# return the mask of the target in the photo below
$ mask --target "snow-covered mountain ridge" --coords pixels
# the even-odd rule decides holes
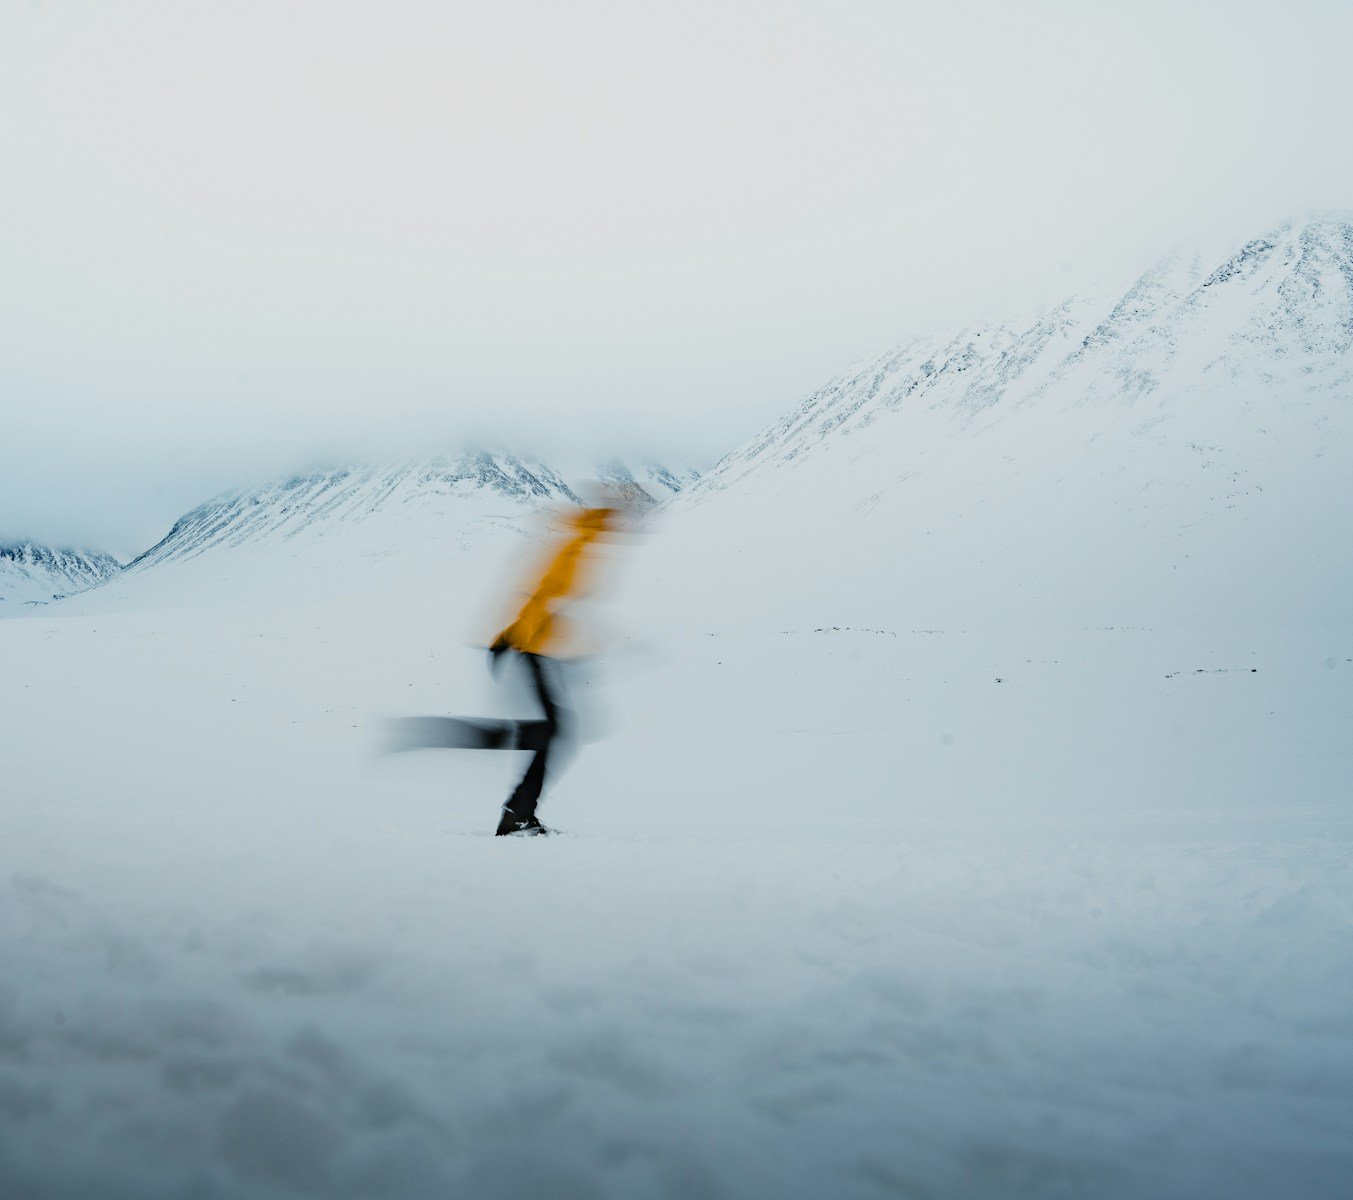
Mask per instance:
[[[100,588],[96,602],[118,606],[165,602],[191,603],[324,595],[330,588],[342,593],[369,588],[444,591],[459,574],[491,571],[519,540],[504,533],[540,537],[552,510],[583,502],[573,487],[594,484],[646,510],[682,490],[699,472],[692,468],[613,459],[566,474],[545,462],[508,453],[473,450],[393,464],[357,464],[316,468],[216,496],[179,517],[164,537],[121,569],[113,587]]]
[[[708,495],[773,464],[792,462],[826,445],[834,437],[861,432],[890,413],[946,408],[960,424],[973,425],[993,406],[1033,404],[1045,399],[1072,404],[1133,403],[1176,384],[1189,391],[1204,383],[1277,383],[1282,367],[1293,367],[1314,385],[1349,394],[1353,369],[1353,217],[1324,217],[1283,227],[1245,243],[1216,264],[1196,255],[1171,257],[1140,276],[1125,290],[1073,297],[1036,318],[974,325],[950,334],[912,338],[822,387],[771,427],[719,462],[691,491],[692,498]]]
[[[357,526],[376,517],[431,518],[462,515],[465,501],[509,502],[509,509],[581,501],[561,472],[542,462],[506,453],[473,451],[438,456],[396,466],[358,466],[318,469],[216,497],[180,517],[166,536],[127,565],[129,572],[188,558],[213,550],[337,533],[351,534]],[[681,491],[699,473],[647,463],[633,466],[615,459],[591,472],[601,484],[648,506]]]
[[[701,477],[701,471],[689,465],[665,465],[647,460],[636,465],[619,460],[611,460],[596,467],[597,481],[609,491],[642,511],[683,492]]]
[[[0,611],[42,604],[99,584],[117,573],[122,567],[113,556],[87,549],[61,548],[26,541],[0,545]]]
[[[1353,604],[1353,219],[1327,217],[1285,227],[1212,260],[1197,254],[1171,257],[1122,288],[1070,299],[1032,320],[977,324],[948,336],[915,338],[822,387],[771,427],[721,461],[673,505],[673,529],[688,526],[729,592],[778,597],[818,596],[808,621],[922,628],[980,625],[1279,624],[1332,620]]]
[[[548,466],[511,456],[481,452],[439,457],[397,467],[360,466],[318,469],[215,497],[180,517],[166,536],[127,565],[129,572],[196,556],[210,550],[237,547],[266,540],[291,540],[303,535],[323,536],[336,530],[347,530],[378,515],[433,509],[470,497],[528,504],[574,499],[567,483]]]

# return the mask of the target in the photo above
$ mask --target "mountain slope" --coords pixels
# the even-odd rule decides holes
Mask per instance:
[[[47,602],[90,588],[116,575],[121,568],[117,560],[107,554],[83,549],[57,548],[31,542],[0,544],[0,614]]]
[[[639,509],[649,508],[681,493],[700,478],[700,471],[688,466],[671,467],[649,461],[631,464],[618,460],[612,460],[597,467],[598,481],[615,494]]]
[[[971,425],[990,407],[1050,400],[1053,405],[1130,404],[1172,387],[1190,390],[1219,379],[1249,383],[1278,383],[1284,366],[1313,377],[1312,384],[1348,396],[1353,369],[1353,218],[1324,218],[1286,227],[1250,241],[1213,266],[1196,257],[1172,257],[1135,280],[1125,291],[1073,298],[1031,321],[978,324],[948,335],[913,339],[829,383],[763,433],[718,463],[693,489],[695,496],[722,489],[753,472],[809,455],[836,436],[860,432],[888,414],[942,408]]]
[[[318,470],[215,498],[179,518],[165,538],[128,564],[131,571],[191,558],[211,550],[233,548],[264,542],[347,533],[374,516],[445,510],[448,503],[472,498],[525,504],[576,499],[566,483],[549,467],[510,456],[481,452],[436,458],[398,468],[359,467]]]
[[[509,454],[471,451],[393,465],[360,465],[317,469],[217,496],[181,516],[162,540],[135,558],[91,603],[124,607],[163,602],[193,603],[348,595],[373,589],[444,596],[449,589],[483,591],[488,581],[467,584],[465,580],[505,570],[504,560],[521,550],[521,537],[541,538],[554,510],[582,502],[560,471],[541,462]],[[699,472],[615,461],[577,474],[644,508],[677,493]]]
[[[1319,621],[1353,604],[1353,493],[1353,221],[1326,217],[1259,236],[1217,261],[1175,256],[1122,288],[1071,299],[1032,320],[974,325],[950,336],[914,339],[832,382],[710,471],[676,506],[692,529],[748,587],[789,595],[842,593],[841,579],[868,579],[876,618],[940,626],[955,622],[1108,624]],[[743,544],[720,548],[723,528],[754,530],[761,554]]]

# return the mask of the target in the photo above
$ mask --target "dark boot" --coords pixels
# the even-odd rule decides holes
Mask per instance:
[[[496,831],[496,836],[547,836],[551,831],[540,823],[534,815],[526,818],[521,818],[505,810]]]

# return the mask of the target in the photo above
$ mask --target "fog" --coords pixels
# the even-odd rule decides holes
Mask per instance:
[[[1294,212],[1353,204],[1353,159],[1347,154],[1353,7],[1344,2],[1179,4],[635,3],[148,4],[0,3],[0,535],[137,551],[159,536],[181,510],[238,481],[328,458],[428,453],[484,439],[546,455],[631,453],[711,462],[852,361],[906,334],[1012,307],[1052,302],[1105,274],[1127,270],[1182,238],[1246,238]]]

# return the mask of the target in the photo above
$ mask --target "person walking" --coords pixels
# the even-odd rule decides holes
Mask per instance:
[[[520,609],[489,645],[490,669],[496,677],[505,658],[521,663],[542,716],[528,720],[471,719],[452,717],[405,717],[388,722],[387,751],[439,748],[528,750],[532,754],[525,772],[502,807],[496,836],[538,836],[550,833],[536,815],[549,770],[556,766],[563,743],[572,736],[573,714],[564,706],[560,659],[578,650],[565,613],[570,604],[590,588],[598,543],[618,526],[620,508],[593,504],[565,517],[563,536],[551,546],[533,585],[523,591]]]
[[[535,814],[546,781],[552,750],[569,732],[572,716],[561,704],[557,657],[570,642],[564,610],[570,600],[587,590],[597,542],[613,527],[618,511],[610,507],[588,507],[568,518],[566,538],[554,550],[544,571],[514,618],[488,647],[494,670],[504,654],[516,654],[523,662],[544,717],[539,721],[517,723],[515,747],[534,752],[526,771],[504,805],[496,835],[538,835],[548,833]]]

